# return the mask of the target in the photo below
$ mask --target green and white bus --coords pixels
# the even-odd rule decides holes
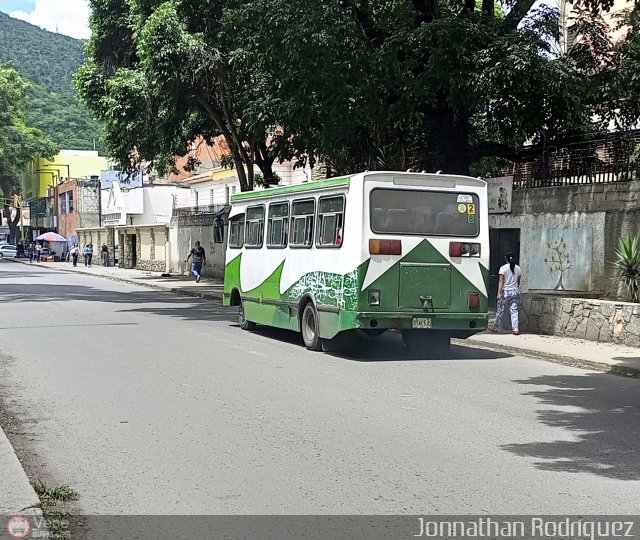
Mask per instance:
[[[330,349],[358,330],[374,336],[391,329],[400,330],[409,348],[437,350],[448,349],[451,337],[465,338],[487,329],[489,244],[486,182],[472,177],[396,172],[366,172],[351,176],[233,195],[230,214],[224,289],[224,306],[239,306],[239,323],[244,330],[251,330],[258,324],[301,332],[306,347],[311,350]]]

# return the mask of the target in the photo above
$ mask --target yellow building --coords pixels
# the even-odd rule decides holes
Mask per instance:
[[[107,158],[99,156],[95,151],[63,150],[51,161],[41,158],[29,166],[22,176],[22,193],[25,201],[47,196],[48,188],[70,179],[81,179],[93,176],[99,177],[101,172],[110,168],[111,164]]]

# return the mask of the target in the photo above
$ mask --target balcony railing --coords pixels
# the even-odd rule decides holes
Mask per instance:
[[[220,212],[224,209],[226,205],[222,204],[216,204],[210,205],[185,207],[173,208],[173,217],[181,217],[195,215],[199,215],[216,214]]]

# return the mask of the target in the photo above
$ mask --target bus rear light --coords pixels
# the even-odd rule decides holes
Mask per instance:
[[[369,305],[374,306],[378,306],[380,305],[381,297],[381,291],[377,290],[372,290],[370,291],[369,292]]]
[[[479,293],[475,292],[473,292],[468,294],[468,307],[471,308],[478,308],[480,305],[480,297]]]
[[[471,243],[450,242],[449,251],[450,257],[480,257],[481,251],[481,245],[478,243],[469,244]]]
[[[369,242],[369,253],[372,255],[402,255],[402,242],[399,240],[384,240],[370,239]]]

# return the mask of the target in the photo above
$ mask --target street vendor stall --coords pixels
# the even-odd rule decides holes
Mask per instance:
[[[65,260],[65,253],[67,241],[63,236],[53,232],[48,232],[36,237],[35,241],[43,242],[43,248],[41,252],[40,259],[41,262],[48,262],[61,261]]]

